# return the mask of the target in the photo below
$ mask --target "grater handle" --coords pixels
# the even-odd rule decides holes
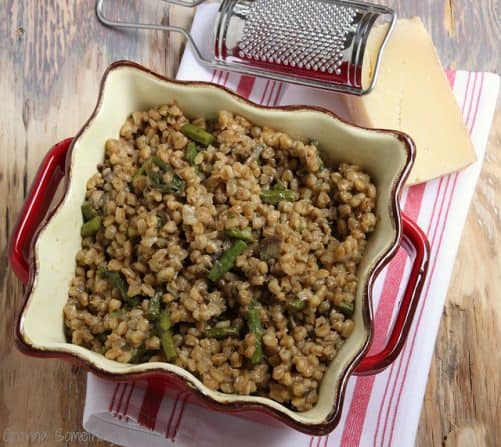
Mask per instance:
[[[116,28],[129,29],[138,29],[157,30],[180,33],[185,37],[192,47],[196,58],[197,58],[200,63],[212,66],[213,65],[212,61],[205,59],[202,54],[196,43],[187,30],[179,26],[132,22],[114,20],[105,15],[103,8],[104,0],[97,0],[96,5],[96,14],[100,22],[107,26]],[[189,7],[194,7],[206,1],[207,0],[195,0],[191,1],[183,0],[161,0],[166,3]]]
[[[113,19],[105,15],[103,8],[104,0],[96,0],[96,14],[99,21],[107,26],[122,29],[133,29],[156,30],[179,33],[185,37],[192,48],[196,60],[207,68],[223,70],[305,86],[358,95],[367,94],[374,88],[379,71],[382,52],[395,25],[396,15],[393,9],[379,5],[366,3],[359,0],[312,0],[312,4],[321,4],[333,9],[336,15],[340,14],[339,9],[343,10],[348,9],[341,27],[335,27],[329,35],[334,34],[334,42],[318,44],[319,37],[312,36],[314,29],[307,30],[307,43],[303,45],[293,44],[293,51],[299,52],[299,57],[308,57],[304,71],[302,64],[295,66],[289,60],[289,46],[278,45],[280,51],[285,52],[286,62],[282,62],[282,58],[275,59],[260,42],[254,42],[255,35],[250,37],[250,48],[265,51],[265,54],[243,54],[242,48],[248,47],[245,39],[247,22],[258,21],[266,15],[275,0],[222,0],[219,5],[212,49],[206,36],[194,38],[188,30],[179,26],[156,23],[127,22]],[[368,37],[373,26],[380,17],[390,18],[389,25],[380,43],[374,64],[368,72],[372,74],[367,85],[364,81],[364,65],[365,53]],[[192,8],[208,0],[160,0],[166,3]],[[311,68],[311,59],[318,61],[319,53],[329,53],[328,66],[317,67],[317,62],[313,64],[313,72],[304,73]],[[288,0],[278,0],[281,5],[280,11],[287,10]],[[297,43],[297,33],[284,33]],[[351,21],[351,29],[345,29],[346,20]],[[308,0],[294,0],[301,5],[308,3]],[[267,34],[265,25],[265,31],[256,36],[260,39]],[[340,32],[344,32],[350,39],[340,36]],[[284,35],[280,30],[278,37],[283,40]],[[311,50],[315,53],[315,58],[307,52]],[[359,19],[353,22],[353,13]],[[326,28],[331,29],[333,25],[329,24]],[[332,55],[333,48],[337,54]]]

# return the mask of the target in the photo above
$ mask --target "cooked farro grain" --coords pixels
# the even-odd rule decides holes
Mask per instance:
[[[76,269],[63,315],[69,340],[120,362],[171,361],[195,374],[207,387],[227,393],[256,394],[269,397],[302,412],[317,403],[319,385],[328,366],[353,328],[352,316],[357,285],[356,269],[365,249],[367,235],[374,230],[376,189],[368,175],[355,165],[341,164],[335,169],[324,168],[315,141],[304,142],[272,129],[257,127],[244,118],[223,110],[215,122],[198,119],[190,122],[175,103],[132,114],[121,129],[120,138],[106,141],[104,160],[87,184],[81,249],[76,256]]]

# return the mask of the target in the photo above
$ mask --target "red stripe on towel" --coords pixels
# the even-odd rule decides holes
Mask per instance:
[[[386,437],[393,400],[395,393],[395,389],[398,385],[401,370],[404,358],[408,353],[408,344],[404,349],[402,356],[398,359],[398,363],[392,364],[392,370],[396,371],[395,380],[391,383],[388,381],[386,385],[390,385],[391,390],[388,404],[386,410],[384,423],[382,427],[383,431],[381,440],[381,444],[383,444]],[[442,213],[446,197],[449,195],[449,185],[453,175],[450,175],[445,177],[447,183],[446,190],[437,222],[433,226],[431,230],[429,227],[427,234],[429,235],[433,232],[431,239],[432,255],[435,255],[436,239],[437,236],[440,232],[440,225]],[[461,110],[464,117],[465,111],[469,96],[471,76],[468,74]],[[422,297],[426,298],[427,292],[432,281],[432,276],[431,275],[425,288],[425,295]],[[423,303],[418,309],[418,315],[422,310]],[[447,203],[446,208],[448,208],[450,204],[450,197]],[[445,225],[445,218],[442,223]]]
[[[390,397],[388,404],[386,408],[384,425],[381,428],[379,424],[380,419],[380,415],[378,415],[378,424],[375,437],[377,436],[379,429],[382,428],[383,430],[381,441],[381,446],[384,442],[384,441],[388,424],[388,419],[391,409],[395,387],[399,379],[399,375],[402,362],[406,352],[406,346],[398,361],[391,366],[390,375],[385,384],[385,399],[381,402],[379,412],[382,413],[382,409],[384,405],[388,389],[391,388]],[[441,203],[439,213],[436,223],[432,217],[430,220],[426,234],[427,234],[430,240],[430,244],[433,250],[436,244],[436,237],[439,232],[439,224],[440,224],[443,207],[448,193],[451,176],[447,176],[440,179],[439,189],[444,179],[446,183],[445,190]],[[470,74],[468,77],[461,110],[464,115],[470,84]],[[393,373],[396,372],[394,379],[392,383]],[[431,283],[431,276],[427,283]],[[449,80],[452,78],[448,75]]]
[[[126,417],[125,420],[127,421],[129,420],[128,411],[131,399],[132,396],[135,389],[136,383],[137,382],[133,382],[131,388],[130,386],[130,391],[128,396],[126,402],[124,413]]]
[[[118,383],[116,384],[115,385],[114,390],[112,396],[112,400],[111,398],[110,403],[108,409],[108,410],[111,414],[113,409],[114,408],[117,391],[119,387],[120,384]]]
[[[259,102],[260,104],[264,104],[265,96],[267,93],[268,89],[270,85],[270,81],[268,79],[266,82],[265,88],[262,95],[261,100]]]
[[[180,427],[183,416],[187,402],[189,399],[191,395],[191,391],[186,391],[183,397],[181,408],[178,416],[177,421],[174,427],[173,433],[171,438],[172,442],[175,442],[175,438],[177,434],[179,427]]]
[[[124,383],[121,391],[120,396],[115,409],[114,410],[114,416],[117,417],[118,415],[119,419],[121,419],[120,414],[120,412],[122,405],[123,398],[127,389],[128,389],[129,385],[128,383]]]
[[[255,77],[252,76],[242,75],[237,86],[236,92],[241,96],[248,99],[253,88],[255,81]]]
[[[393,400],[395,395],[395,391],[398,386],[399,381],[401,380],[400,375],[405,354],[410,356],[408,350],[408,346],[406,346],[402,355],[397,364],[391,366],[396,370],[396,374],[394,382],[391,385],[391,389],[389,401],[386,412],[381,441],[382,445],[385,440],[388,427],[390,423],[389,421]],[[467,79],[461,110],[462,114],[465,118],[467,125],[470,117],[466,113],[466,108],[473,91],[475,90],[474,86],[470,88],[472,76],[469,72]],[[435,250],[436,242],[436,236],[441,232],[441,228],[445,227],[446,219],[442,220],[442,226],[440,226],[440,217],[439,218],[433,229],[433,234],[431,242],[432,252],[435,257],[430,261],[433,262],[436,257]],[[429,289],[432,282],[433,273],[430,273],[430,278],[426,286],[424,294],[424,301],[418,310],[418,315],[421,314],[425,302],[426,302]],[[447,182],[446,191],[453,175],[446,176]],[[446,206],[446,209],[448,210],[450,206],[452,195],[452,193]],[[395,418],[398,405],[396,405],[393,414]],[[442,214],[442,210],[444,203],[442,204],[439,216]],[[416,325],[416,330],[413,335],[414,338],[418,327]],[[444,197],[444,202],[447,195],[447,191]],[[413,343],[411,343],[411,353]],[[453,183],[453,188],[455,188],[454,181]],[[440,235],[439,240],[438,244],[440,244]],[[389,437],[393,437],[391,433]]]
[[[384,402],[385,402],[390,382],[391,382],[394,370],[394,365],[391,365],[390,369],[390,373],[385,385],[385,389],[379,410],[378,415],[374,440],[374,444],[375,446],[379,429],[379,425],[381,418],[383,406]],[[437,205],[441,196],[442,192],[442,187],[444,183],[444,177],[441,177],[438,185],[428,226],[426,233],[428,236],[431,231],[431,227],[434,220],[433,218],[436,214]],[[445,190],[448,189],[446,185]]]
[[[148,383],[143,399],[141,407],[139,412],[138,419],[138,423],[152,430],[154,429],[159,409],[164,395],[165,385],[161,385],[153,386],[152,384]]]
[[[422,320],[423,311],[429,296],[431,280],[430,280],[426,291],[421,309],[420,309],[416,327],[410,346],[403,373],[400,386],[398,391],[396,404],[393,412],[391,424],[389,444],[392,442],[395,429],[396,418],[406,380],[411,357],[414,350],[416,337]],[[472,133],[477,118],[484,77],[483,73],[475,73],[475,79],[472,91],[471,99],[466,118],[466,122],[470,133]],[[453,182],[452,193],[449,200],[443,224],[441,230],[436,252],[437,254],[433,262],[430,278],[432,278],[436,267],[438,257],[445,232],[445,229],[459,176],[459,173],[455,173]],[[397,386],[396,383],[392,390],[392,399]],[[480,86],[476,89],[479,74],[480,76]],[[400,363],[398,373],[400,373],[401,364]],[[388,418],[385,424],[385,430],[388,422]],[[468,93],[466,93],[465,97],[468,97]],[[382,441],[384,442],[384,432]]]
[[[404,251],[399,250],[390,264],[389,269],[384,281],[380,300],[375,317],[374,341],[370,351],[371,353],[379,351],[384,347],[386,335],[390,327],[393,311],[398,297],[399,287],[403,277],[405,266],[406,256]],[[375,376],[357,377],[352,400],[348,412],[340,445],[358,445],[361,437],[369,403],[375,380]],[[415,221],[419,214],[424,195],[425,185],[421,184],[410,189],[407,195],[404,211],[409,218]]]
[[[178,402],[180,400],[180,396],[186,391],[179,391],[174,399],[172,410],[171,410],[165,434],[165,438],[169,438],[172,423],[174,419],[174,415],[175,415]]]
[[[284,86],[284,83],[280,83],[280,84],[273,102],[273,105],[278,105],[281,93]]]

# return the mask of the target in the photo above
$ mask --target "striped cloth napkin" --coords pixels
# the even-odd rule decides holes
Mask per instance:
[[[218,447],[222,446],[261,447],[393,446],[404,447],[414,445],[421,407],[440,319],[457,250],[467,213],[479,174],[499,90],[499,78],[496,74],[450,71],[448,76],[474,144],[479,161],[463,171],[405,189],[400,205],[407,215],[416,221],[427,234],[431,245],[430,273],[406,345],[397,360],[383,372],[375,376],[353,377],[349,380],[341,419],[338,428],[328,435],[319,437],[309,436],[280,425],[263,426],[256,422],[207,410],[190,404],[188,394],[163,395],[147,388],[146,384],[113,384],[88,374],[86,403],[83,422],[85,429],[99,437],[123,446],[138,447],[147,446]],[[211,81],[226,86],[252,101],[267,105],[304,104],[323,106],[342,115],[346,113],[332,95],[328,93],[261,79],[205,69],[199,65],[188,47],[183,57],[178,74],[178,79]],[[410,266],[406,253],[401,249],[387,268],[380,274],[374,290],[376,328],[372,351],[377,352],[383,346],[392,322]],[[214,5],[198,7],[191,33],[205,33],[207,24],[213,23]]]

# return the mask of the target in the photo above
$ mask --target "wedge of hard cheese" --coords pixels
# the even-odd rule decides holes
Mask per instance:
[[[403,131],[412,137],[416,145],[417,156],[407,184],[419,183],[465,167],[476,159],[475,153],[461,114],[430,37],[419,18],[399,19],[384,51],[378,79],[374,91],[362,97],[343,95],[352,120],[357,124],[368,127],[392,129]],[[375,64],[375,46],[383,37],[386,30],[385,25],[373,29],[368,44],[369,64],[364,63],[365,74],[369,75]]]

